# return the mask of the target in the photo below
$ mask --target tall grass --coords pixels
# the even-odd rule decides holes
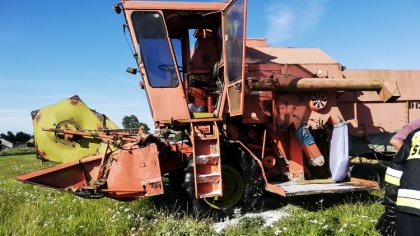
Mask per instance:
[[[372,195],[365,193],[344,194],[332,195],[325,195],[298,197],[292,199],[284,200],[280,204],[281,209],[288,212],[288,216],[267,227],[263,227],[264,223],[264,219],[260,218],[250,218],[242,220],[237,226],[228,228],[224,232],[230,235],[341,235],[345,236],[350,235],[380,235],[374,228],[378,218],[383,211],[383,207],[380,203],[382,197],[382,193],[378,191]]]
[[[20,148],[16,148],[6,149],[0,150],[0,156],[20,155],[25,154],[35,154],[35,148],[33,147],[24,147]]]
[[[166,189],[166,194],[158,197],[141,199],[129,202],[119,202],[108,198],[96,199],[83,199],[67,193],[38,186],[22,183],[15,180],[15,176],[50,166],[35,159],[34,155],[0,156],[0,235],[217,235],[212,226],[212,219],[195,219],[188,215],[188,210],[178,206],[173,193]],[[344,197],[340,195],[337,199],[320,197],[293,198],[292,200],[282,201],[273,207],[289,212],[289,216],[269,226],[263,226],[265,220],[261,218],[246,218],[240,221],[238,225],[228,227],[219,234],[232,235],[375,235],[374,225],[381,212],[382,208],[377,199],[370,197]],[[277,195],[273,197],[280,199]]]
[[[200,231],[206,232],[210,228],[209,221],[197,221],[187,216],[173,215],[169,212],[158,209],[151,198],[147,198],[129,202],[119,202],[108,198],[96,199],[83,199],[68,193],[33,185],[21,183],[15,180],[15,176],[34,170],[48,167],[48,164],[44,164],[31,155],[0,157],[0,168],[2,172],[0,176],[0,235],[7,235],[11,234],[18,235],[147,235],[152,232],[157,234],[175,232],[179,234],[196,234]]]

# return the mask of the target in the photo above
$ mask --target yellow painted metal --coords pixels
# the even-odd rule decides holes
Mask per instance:
[[[193,118],[197,119],[206,118],[213,118],[214,116],[214,114],[213,113],[199,112],[194,112],[193,114]]]
[[[101,145],[101,140],[93,137],[74,137],[71,141],[60,134],[53,132],[42,131],[43,128],[78,130],[96,130],[105,128],[114,129],[118,128],[114,123],[107,118],[106,121],[106,127],[103,127],[103,117],[99,114],[93,111],[82,102],[77,95],[41,109],[36,114],[34,112],[33,123],[35,142],[38,148],[38,152],[44,159],[57,162],[69,162],[81,159],[84,157],[93,155],[101,151],[105,145]]]

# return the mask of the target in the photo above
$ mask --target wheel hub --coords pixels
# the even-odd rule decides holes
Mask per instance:
[[[215,209],[226,209],[234,206],[241,200],[244,190],[244,182],[242,177],[240,173],[235,168],[228,166],[222,166],[222,178],[223,192],[223,196],[219,197],[205,198],[203,199],[206,204]]]

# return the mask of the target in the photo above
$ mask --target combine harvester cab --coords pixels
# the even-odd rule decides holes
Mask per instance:
[[[146,135],[140,130],[135,134],[105,126],[89,127],[59,120],[47,123],[34,124],[36,136],[49,136],[49,144],[37,140],[38,150],[45,159],[67,162],[57,166],[18,177],[19,180],[65,189],[83,196],[95,196],[104,195],[114,198],[133,198],[162,194],[162,176],[167,175],[170,181],[185,188],[197,210],[225,210],[241,204],[247,205],[264,190],[284,196],[356,191],[378,188],[378,183],[348,176],[347,124],[357,126],[357,117],[344,117],[336,101],[344,92],[373,91],[384,102],[395,101],[400,95],[396,80],[379,78],[355,79],[344,76],[342,66],[319,49],[280,48],[268,47],[264,39],[246,39],[247,0],[232,0],[228,2],[172,2],[124,1],[120,4],[115,5],[114,9],[118,14],[123,11],[131,37],[137,68],[128,68],[128,72],[142,74],[141,86],[146,92],[155,126],[160,129],[160,136]],[[91,139],[93,153],[81,152],[76,154],[54,153],[43,146],[52,144],[59,150],[81,139]],[[172,133],[178,133],[179,139],[169,139]]]

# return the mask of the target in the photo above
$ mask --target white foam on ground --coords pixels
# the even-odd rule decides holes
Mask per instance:
[[[228,219],[224,221],[215,223],[213,225],[214,230],[218,233],[219,233],[226,228],[230,226],[234,226],[238,224],[242,219],[249,218],[262,218],[264,222],[263,227],[271,227],[274,223],[278,221],[282,218],[289,215],[286,211],[274,210],[268,210],[270,211],[266,211],[257,213],[248,213],[244,215],[238,216],[232,219]]]

